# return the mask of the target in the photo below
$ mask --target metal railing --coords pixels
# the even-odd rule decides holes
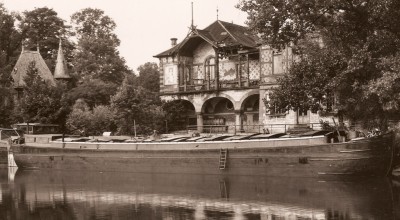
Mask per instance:
[[[197,131],[202,130],[203,133],[211,133],[216,134],[221,133],[235,133],[233,134],[240,133],[287,133],[291,129],[304,128],[308,128],[314,130],[321,130],[327,125],[331,126],[332,128],[336,126],[334,123],[325,123],[325,125],[321,123],[309,123],[305,124],[270,124],[262,125],[264,124],[244,125],[202,125],[204,126],[191,125],[186,128],[188,133],[191,131]],[[345,125],[346,127],[350,127],[346,124]]]

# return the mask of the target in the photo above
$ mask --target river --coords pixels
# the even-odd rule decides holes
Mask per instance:
[[[386,220],[400,219],[400,180],[386,178],[344,179],[283,178],[271,177],[205,175],[139,174],[132,173],[104,172],[30,170],[0,169],[1,192],[0,203],[0,219],[20,220],[53,219],[67,220],[71,219],[84,220],[111,219],[115,220],[124,219],[161,219],[173,220],[210,219],[242,220],[249,219],[261,220],[352,219]]]

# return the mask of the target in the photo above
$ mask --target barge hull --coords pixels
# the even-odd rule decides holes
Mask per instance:
[[[157,144],[148,145],[146,151],[140,144],[120,145],[120,147],[109,145],[75,143],[74,145],[56,144],[52,143],[37,145],[20,145],[12,146],[16,163],[20,169],[42,169],[110,171],[114,172],[163,173],[214,174],[241,175],[276,176],[306,177],[355,175],[360,176],[385,176],[391,171],[393,160],[393,138],[383,136],[361,141],[327,144],[288,146],[262,147],[263,142],[255,142],[251,145],[247,142],[217,143],[208,143],[207,147],[198,145],[205,143],[183,143],[174,150],[168,145],[159,145],[157,151]],[[224,168],[220,167],[221,161],[220,148],[227,149],[227,156]]]

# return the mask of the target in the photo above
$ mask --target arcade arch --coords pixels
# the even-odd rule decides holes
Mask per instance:
[[[260,95],[258,94],[253,94],[244,99],[242,103],[241,104],[241,119],[242,129],[246,132],[260,132],[259,121],[259,108],[260,104],[259,99],[260,101]]]
[[[180,100],[174,100],[169,102],[166,106],[167,116],[167,120],[166,129],[168,132],[182,130],[186,130],[191,127],[196,127],[197,125],[196,114],[194,105],[190,102],[190,101],[182,99],[178,99]]]
[[[235,110],[233,102],[227,98],[223,97],[214,97],[205,101],[202,107],[203,127],[203,132],[231,132],[235,127]]]

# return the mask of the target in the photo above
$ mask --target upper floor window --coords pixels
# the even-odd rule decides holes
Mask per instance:
[[[215,57],[211,56],[212,57],[208,57],[205,61],[205,71],[207,79],[214,80],[215,78]]]
[[[283,62],[283,55],[282,51],[274,51],[273,54],[273,74],[282,74],[284,73],[283,68],[284,63]]]

